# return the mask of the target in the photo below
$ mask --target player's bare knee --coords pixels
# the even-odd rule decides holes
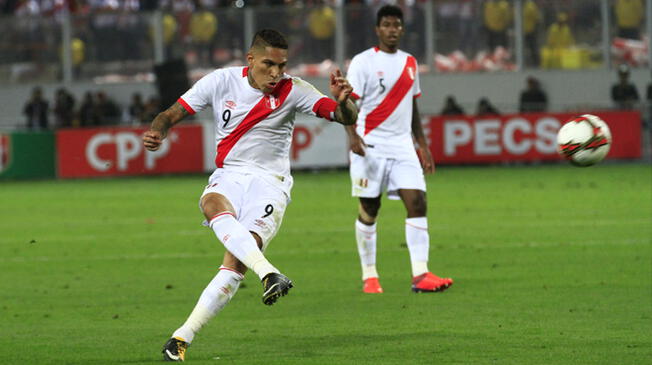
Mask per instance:
[[[367,224],[371,224],[375,223],[380,207],[380,199],[373,199],[361,198],[359,206],[359,218],[361,222]]]
[[[254,238],[257,244],[257,245],[262,252],[263,249],[263,241],[261,237],[256,233],[252,231],[250,231],[250,232]]]
[[[207,218],[210,218],[212,215],[217,213],[217,206],[216,199],[215,195],[219,195],[217,194],[212,193],[206,195],[202,197],[201,204],[200,204],[202,211]]]
[[[226,197],[220,194],[216,193],[210,193],[203,196],[201,203],[201,208],[203,213],[207,219],[210,219],[216,214],[226,211],[234,212],[234,209]]]
[[[364,224],[368,225],[372,225],[375,223],[376,219],[376,217],[373,217],[365,213],[363,209],[360,209],[358,220]]]
[[[222,266],[227,269],[235,271],[243,275],[247,272],[247,267],[234,256],[229,252],[227,251],[224,256]]]
[[[407,209],[408,213],[408,217],[421,217],[426,216],[427,212],[427,202],[424,194],[417,194],[409,200],[411,201],[406,202]]]

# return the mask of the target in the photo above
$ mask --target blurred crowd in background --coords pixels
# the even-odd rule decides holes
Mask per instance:
[[[155,82],[153,66],[167,60],[181,59],[187,65],[191,80],[195,80],[214,68],[243,64],[247,44],[248,26],[253,28],[274,27],[285,33],[290,41],[290,73],[298,76],[323,77],[338,63],[345,67],[353,55],[373,45],[377,41],[373,29],[377,9],[387,3],[397,4],[404,9],[405,34],[400,47],[418,57],[421,72],[459,72],[526,71],[534,69],[584,69],[614,67],[623,82],[610,91],[614,107],[627,109],[651,93],[638,92],[628,79],[630,72],[620,68],[650,67],[645,0],[457,0],[59,0],[0,0],[0,84],[64,82],[63,47],[68,44],[73,81],[91,81],[98,85],[114,82]],[[102,91],[90,91],[78,101],[63,88],[54,95],[43,96],[37,89],[24,111],[32,128],[144,123],[150,120],[161,107],[157,97],[134,96],[131,105],[117,105]],[[531,76],[518,103],[518,111],[545,111],[548,106],[543,84]],[[489,98],[481,98],[474,107],[461,108],[450,94],[441,114],[500,114]],[[337,36],[339,24],[346,31],[340,42]],[[427,34],[426,29],[434,29],[434,34]],[[514,11],[521,8],[520,16]]]
[[[157,34],[161,36],[163,58],[184,58],[191,68],[207,68],[242,62],[243,53],[246,48],[247,23],[256,28],[273,27],[285,33],[290,40],[295,73],[320,77],[332,62],[344,62],[376,41],[373,28],[376,9],[389,2],[404,8],[406,33],[401,47],[418,57],[423,71],[458,72],[513,70],[519,67],[555,69],[576,69],[602,67],[606,64],[626,63],[632,67],[649,66],[648,37],[645,31],[645,0],[522,0],[518,3],[521,9],[520,17],[515,16],[516,0],[140,0],[0,0],[0,81],[18,81],[45,78],[61,79],[62,38],[70,36],[70,51],[76,80],[108,75],[146,78],[155,60]],[[336,43],[337,28],[346,29],[343,46]],[[66,35],[62,26],[70,13],[70,35]],[[338,25],[337,8],[344,8],[342,24]],[[336,60],[337,47],[343,47],[344,59]],[[516,59],[516,49],[523,49],[522,62]],[[254,10],[248,21],[243,9]],[[434,35],[425,31],[432,22]],[[152,17],[158,10],[160,18]]]
[[[59,88],[51,98],[44,94],[40,87],[35,87],[30,98],[25,104],[23,110],[26,120],[25,127],[30,130],[42,130],[77,127],[90,127],[120,125],[128,125],[135,126],[143,124],[149,124],[161,110],[160,99],[156,96],[150,96],[146,101],[140,93],[133,94],[129,105],[120,105],[114,101],[103,91],[89,91],[85,93],[83,99],[78,101],[66,88]]]
[[[605,62],[600,45],[604,29],[609,30],[611,55],[616,63],[626,63],[632,66],[646,66],[649,62],[647,35],[642,32],[645,26],[645,5],[643,0],[606,0],[608,15],[603,14],[603,1],[593,0],[558,1],[554,0],[521,0],[520,5],[524,60],[523,65],[527,67],[538,67],[546,69],[573,69],[598,67]],[[514,69],[513,52],[496,53],[497,49],[509,50],[515,43],[515,2],[506,0],[462,0],[458,1],[442,1],[437,8],[439,27],[446,34],[455,33],[456,28],[460,38],[453,38],[452,43],[445,47],[449,55],[438,55],[437,68],[441,71],[469,71],[502,69],[509,70]],[[477,51],[488,51],[493,57],[483,57]],[[608,24],[603,23],[606,16]]]
[[[84,94],[83,100],[78,101],[66,88],[59,88],[51,98],[44,95],[41,87],[35,87],[30,98],[25,104],[23,110],[26,120],[25,126],[31,130],[42,130],[63,128],[120,125],[148,125],[161,110],[162,106],[158,96],[149,96],[146,101],[140,93],[133,93],[129,105],[120,105],[114,101],[103,91],[89,91]],[[630,80],[629,66],[622,65],[617,69],[618,81],[612,85],[610,92],[614,110],[635,110],[643,101],[652,106],[652,82],[648,85],[645,95],[645,100],[642,100],[636,87]],[[526,84],[516,102],[519,113],[548,112],[548,95],[537,78],[530,76],[526,80]],[[454,95],[447,95],[438,115],[455,116],[495,116],[503,114],[487,97],[480,98],[474,110],[467,111],[457,101]]]

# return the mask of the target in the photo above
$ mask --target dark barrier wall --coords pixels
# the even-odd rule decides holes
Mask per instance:
[[[27,178],[55,178],[55,141],[53,132],[46,131],[44,132],[18,132],[4,133],[0,132],[0,179]]]
[[[162,110],[166,109],[177,101],[178,98],[190,88],[190,81],[189,83],[187,68],[184,60],[180,59],[176,60],[173,60],[154,66],[154,72],[156,76],[156,82],[158,93],[160,97],[160,103]]]

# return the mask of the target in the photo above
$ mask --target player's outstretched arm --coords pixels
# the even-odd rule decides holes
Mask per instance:
[[[428,144],[424,135],[419,112],[416,99],[413,99],[413,112],[412,121],[411,125],[412,133],[418,145],[417,149],[417,153],[423,169],[425,173],[434,173],[435,169],[435,164],[429,149]]]
[[[352,152],[361,156],[365,156],[365,148],[367,147],[364,141],[357,133],[355,129],[355,126],[351,125],[347,125],[344,127],[347,133],[349,141],[349,146]]]
[[[340,123],[347,126],[355,124],[357,117],[358,112],[357,107],[353,101],[348,98],[346,101],[338,103],[338,106],[335,112],[335,120]]]
[[[171,107],[157,115],[151,123],[150,130],[145,132],[143,136],[143,143],[146,149],[152,151],[156,151],[160,146],[167,135],[169,129],[182,120],[189,114],[183,106],[176,101]]]
[[[340,70],[336,69],[330,76],[330,89],[331,93],[338,103],[338,106],[335,112],[335,120],[344,125],[351,125],[355,123],[357,119],[358,110],[356,104],[349,98],[352,92],[352,88],[348,81],[343,76]]]

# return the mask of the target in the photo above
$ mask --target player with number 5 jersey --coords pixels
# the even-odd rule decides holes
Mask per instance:
[[[423,131],[416,101],[420,94],[418,67],[415,57],[397,48],[403,33],[403,15],[400,7],[387,5],[380,8],[377,14],[375,31],[379,42],[377,46],[364,51],[353,58],[348,69],[347,77],[353,89],[352,97],[357,100],[360,110],[356,125],[346,127],[350,143],[350,172],[352,184],[352,195],[359,198],[359,214],[355,224],[356,240],[362,268],[363,293],[382,293],[376,262],[376,222],[381,202],[381,195],[385,190],[390,199],[401,199],[406,207],[405,236],[410,256],[412,271],[411,289],[415,292],[440,292],[451,286],[454,280],[448,278],[441,278],[428,270],[429,248],[429,237],[426,213],[426,187],[424,173],[434,173],[434,164]]]
[[[206,219],[205,223],[226,248],[222,263],[216,275],[204,290],[192,312],[183,325],[174,332],[162,349],[164,359],[170,361],[184,361],[186,350],[197,332],[213,317],[223,309],[236,292],[247,270],[253,270],[261,280],[263,288],[262,300],[265,305],[272,305],[292,288],[292,282],[267,260],[263,253],[279,228],[290,197],[292,182],[289,157],[295,114],[299,112],[349,125],[355,123],[357,108],[350,98],[351,86],[338,69],[330,75],[330,91],[335,100],[328,98],[307,82],[285,74],[288,57],[288,45],[284,36],[275,30],[265,29],[256,33],[247,56],[247,66],[218,69],[202,78],[171,107],[157,116],[142,139],[147,150],[157,150],[167,135],[169,129],[186,117],[211,107],[215,121],[216,150],[215,171],[211,176],[200,198],[199,206]]]

